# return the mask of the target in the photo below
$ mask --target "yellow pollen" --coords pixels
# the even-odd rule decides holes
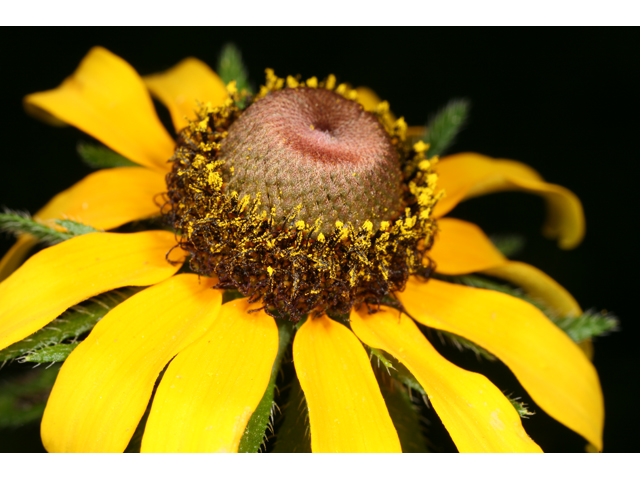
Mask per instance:
[[[311,88],[317,88],[318,85],[318,81],[316,77],[315,76],[310,78],[309,78],[306,83],[307,86]]]
[[[418,164],[418,168],[422,171],[428,171],[431,165],[429,161],[427,160],[423,160]]]
[[[299,82],[293,77],[291,76],[287,76],[286,81],[287,86],[290,88],[295,88],[299,86]]]
[[[329,90],[333,90],[335,87],[336,82],[336,78],[335,75],[331,74],[327,77],[325,88]]]
[[[274,271],[274,269],[270,266],[268,266],[267,269],[268,275],[271,276],[273,275]]]
[[[229,82],[226,88],[227,88],[227,90],[230,95],[234,95],[238,92],[236,82],[237,81],[233,80]]]
[[[430,148],[430,144],[426,144],[421,140],[414,144],[414,150],[418,153],[422,153],[426,151]]]
[[[295,225],[298,230],[304,230],[306,225],[305,226],[305,222],[302,220],[298,220]]]

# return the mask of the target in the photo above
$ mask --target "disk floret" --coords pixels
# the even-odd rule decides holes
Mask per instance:
[[[354,100],[356,92],[344,84],[337,86],[333,75],[319,83],[315,77],[304,82],[290,77],[281,80],[268,70],[266,84],[253,99],[241,99],[231,84],[231,98],[221,107],[202,106],[197,119],[180,133],[171,171],[167,176],[168,194],[163,213],[179,234],[180,247],[191,254],[190,267],[200,274],[218,277],[222,288],[235,288],[255,301],[261,300],[271,315],[287,315],[295,322],[304,315],[328,312],[346,313],[363,302],[375,308],[390,293],[403,289],[410,274],[429,275],[427,255],[436,226],[430,215],[436,200],[434,193],[436,177],[424,155],[427,145],[407,146],[404,141],[405,121],[391,121],[384,103],[373,113],[365,112]],[[317,179],[311,186],[302,179],[316,175]],[[274,112],[282,119],[272,128]],[[248,103],[248,107],[242,111],[237,104]],[[290,124],[299,116],[303,124]]]

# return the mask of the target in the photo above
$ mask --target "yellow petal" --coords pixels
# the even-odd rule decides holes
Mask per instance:
[[[294,366],[308,405],[311,434],[312,452],[400,452],[401,448],[396,430],[391,420],[365,350],[352,333],[345,327],[323,315],[318,318],[309,318],[296,334],[293,346]]]
[[[24,234],[19,237],[16,242],[7,252],[0,261],[0,282],[1,282],[17,269],[29,253],[31,249],[39,243],[37,239],[28,234]]]
[[[584,437],[601,450],[604,415],[603,400],[598,377],[594,367],[576,344],[538,310],[528,303],[503,293],[451,284],[433,279],[425,283],[412,278],[407,284],[405,291],[396,294],[410,315],[418,321],[430,327],[451,332],[473,341],[494,354],[508,366],[537,404],[551,416]]]
[[[167,190],[163,174],[144,168],[122,167],[101,170],[93,173],[71,187],[55,196],[49,203],[34,215],[37,220],[44,221],[52,219],[67,218],[87,224],[99,229],[112,229],[129,222],[149,217],[158,214],[160,210],[154,199],[159,194]]]
[[[358,337],[371,347],[385,350],[394,356],[409,369],[424,388],[436,412],[447,429],[460,452],[541,452],[540,448],[528,437],[514,408],[497,387],[482,375],[464,370],[451,363],[441,356],[425,338],[410,318],[394,310],[387,310],[370,315],[362,311],[351,313],[351,327]]]
[[[429,253],[429,257],[435,261],[438,273],[449,275],[458,275],[471,273],[502,265],[509,261],[495,247],[478,226],[472,223],[452,218],[438,219],[438,231],[432,248]]]
[[[496,159],[473,153],[462,153],[443,158],[435,167],[438,174],[438,187],[444,190],[446,195],[435,207],[434,214],[438,218],[452,210],[458,203],[465,199],[500,191],[522,190],[542,196],[547,202],[547,218],[542,232],[549,238],[558,238],[559,246],[566,249],[572,248],[578,245],[584,236],[585,224],[582,206],[577,196],[564,187],[544,182],[541,176],[533,169],[517,161]]]
[[[436,263],[438,273],[449,275],[457,275],[478,272],[504,279],[522,288],[533,298],[543,302],[558,315],[573,316],[578,315],[582,312],[577,302],[567,290],[545,273],[538,269],[525,263],[507,260],[493,244],[480,228],[471,223],[451,218],[443,218],[438,221],[439,230],[433,248],[428,254]]]
[[[124,286],[139,286],[155,284],[173,275],[180,267],[180,263],[172,264],[166,260],[166,254],[175,246],[176,241],[173,233],[162,231],[149,231],[131,234],[95,233],[79,236],[39,252],[28,260],[23,266],[0,284],[0,349],[19,341],[47,324],[68,308],[88,298],[103,292]],[[183,253],[176,249],[171,256],[173,260],[182,260]]]
[[[188,120],[184,117],[195,119],[194,113],[199,110],[198,101],[202,104],[210,102],[213,107],[220,106],[228,97],[228,93],[224,84],[217,74],[201,61],[195,58],[187,58],[168,70],[162,73],[146,76],[143,79],[150,91],[169,109],[176,131],[180,131],[188,125]]]
[[[273,364],[278,350],[278,330],[274,320],[263,311],[247,313],[261,305],[250,304],[243,298],[223,305],[217,318],[203,337],[179,354],[172,362],[163,377],[154,399],[142,443],[142,452],[236,452],[248,422],[263,396],[269,381]]]
[[[514,261],[510,261],[502,265],[497,266],[484,270],[482,273],[503,279],[521,287],[533,298],[541,301],[548,306],[556,315],[567,316],[575,316],[580,315],[582,311],[578,303],[575,299],[568,291],[552,278],[542,271],[526,263]]]
[[[164,175],[148,169],[124,167],[102,170],[92,173],[73,186],[57,195],[44,207],[35,214],[34,218],[55,227],[55,223],[46,220],[68,218],[105,230],[115,228],[129,222],[152,216],[159,213],[159,208],[153,199],[160,193],[166,190]],[[22,235],[11,250],[7,252],[0,263],[0,281],[9,276],[19,265],[26,256],[31,248],[37,244],[37,240],[29,235]]]
[[[222,299],[222,291],[211,289],[216,280],[190,274],[176,276],[137,294],[116,307],[99,322],[88,337],[72,353],[62,367],[46,407],[41,428],[44,446],[50,452],[123,452],[131,438],[147,406],[158,375],[171,358],[200,337],[210,328],[219,311]]]
[[[170,168],[166,161],[173,155],[174,142],[164,128],[157,116],[149,94],[142,80],[131,66],[119,57],[101,47],[93,47],[81,62],[77,70],[56,89],[32,94],[25,97],[25,108],[29,111],[37,114],[43,111],[86,132],[134,162],[161,171],[166,171]]]

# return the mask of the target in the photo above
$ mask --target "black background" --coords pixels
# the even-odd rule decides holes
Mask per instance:
[[[541,199],[519,193],[506,193],[475,199],[458,207],[451,215],[477,222],[488,233],[523,233],[528,245],[518,259],[540,267],[569,289],[584,308],[609,309],[621,318],[621,331],[596,340],[595,362],[603,386],[606,408],[605,451],[639,451],[638,364],[639,321],[634,313],[638,294],[637,213],[639,85],[640,34],[637,29],[508,30],[468,29],[339,30],[327,29],[282,30],[209,28],[180,30],[31,30],[23,34],[2,29],[2,105],[0,205],[34,212],[55,194],[79,180],[91,171],[78,160],[74,147],[81,135],[72,128],[59,129],[42,124],[23,113],[21,101],[25,94],[55,87],[73,71],[92,45],[102,45],[127,60],[141,75],[164,70],[188,55],[197,57],[214,67],[222,44],[231,40],[240,47],[255,86],[264,79],[263,69],[270,66],[281,76],[300,73],[304,78],[335,73],[340,81],[369,86],[390,103],[393,111],[412,125],[421,124],[454,96],[472,100],[471,120],[450,152],[474,151],[496,157],[521,160],[537,169],[548,181],[568,187],[582,199],[586,212],[587,236],[577,250],[563,251],[539,234],[545,213]],[[549,449],[562,450],[562,428],[547,433]],[[12,242],[7,236],[0,238],[0,255],[8,249]],[[537,441],[535,422],[535,416],[524,424]]]

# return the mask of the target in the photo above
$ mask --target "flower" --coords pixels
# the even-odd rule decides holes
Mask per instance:
[[[568,249],[580,242],[585,229],[580,201],[567,189],[544,182],[537,172],[520,163],[467,153],[427,162],[424,145],[403,146],[404,125],[365,90],[354,92],[328,78],[322,85],[314,78],[305,82],[305,89],[322,88],[341,98],[359,98],[366,109],[376,111],[380,123],[414,167],[402,201],[413,202],[398,224],[381,217],[375,225],[359,217],[323,231],[306,221],[259,244],[269,259],[243,248],[228,252],[209,230],[197,230],[209,220],[206,216],[189,217],[203,197],[200,182],[207,182],[209,195],[216,195],[214,220],[223,233],[234,232],[234,242],[242,242],[244,231],[257,243],[257,233],[273,232],[277,213],[262,212],[259,200],[244,200],[221,189],[229,181],[212,161],[242,112],[237,106],[245,98],[197,59],[187,59],[168,71],[141,79],[127,63],[99,46],[91,50],[74,74],[55,89],[26,96],[25,106],[45,119],[74,125],[141,166],[99,170],[54,198],[35,216],[44,222],[66,216],[105,231],[78,236],[37,253],[0,284],[0,350],[26,337],[84,299],[124,286],[150,286],[121,303],[103,318],[63,364],[42,421],[42,439],[48,451],[124,451],[146,409],[159,375],[166,368],[156,390],[142,441],[142,451],[237,451],[246,426],[267,389],[282,338],[270,307],[281,309],[295,319],[311,313],[294,334],[293,351],[294,367],[308,405],[312,451],[398,452],[402,448],[363,344],[394,356],[415,376],[460,451],[541,451],[525,432],[519,416],[503,393],[484,376],[458,368],[435,351],[415,323],[459,335],[490,351],[509,367],[540,408],[602,450],[603,400],[596,371],[581,349],[533,305],[503,293],[455,284],[430,276],[430,259],[442,276],[479,272],[514,282],[562,315],[577,315],[581,308],[564,288],[533,266],[505,259],[476,225],[445,216],[463,199],[503,190],[523,190],[544,196],[549,210],[545,233]],[[396,242],[362,262],[376,262],[377,273],[387,264],[401,272],[397,279],[387,272],[375,278],[384,293],[393,292],[406,314],[386,306],[375,312],[357,306],[385,300],[372,294],[371,272],[324,283],[322,290],[310,285],[303,296],[284,280],[272,281],[303,252],[316,265],[324,258],[314,250],[276,248],[267,241],[289,246],[303,238],[313,247],[330,240],[350,247],[333,260],[364,254],[384,235]],[[123,234],[104,232],[158,214],[157,197],[168,190],[163,212],[180,234],[178,248],[174,232],[154,230]],[[2,277],[14,270],[36,240],[23,235],[0,263]],[[179,137],[179,149],[157,118],[149,91],[167,106]],[[222,290],[213,288],[219,280],[242,290],[262,304],[239,299],[222,304]],[[286,84],[271,73],[258,97],[273,98]],[[348,326],[326,315],[333,308],[350,313]],[[188,255],[195,270],[212,276],[178,272]],[[289,77],[286,88],[302,92],[299,81]],[[250,275],[233,262],[242,257],[251,270]],[[401,256],[389,256],[406,239]]]

